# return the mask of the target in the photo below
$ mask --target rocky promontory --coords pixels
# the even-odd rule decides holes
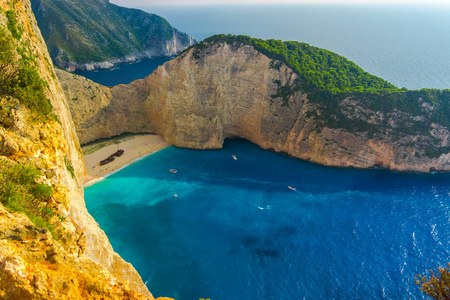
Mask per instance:
[[[191,36],[175,29],[162,17],[136,9],[131,9],[115,5],[105,0],[75,0],[69,1],[31,0],[32,8],[54,63],[60,67],[69,71],[82,70],[109,69],[120,63],[134,62],[141,59],[162,56],[171,56],[176,54],[195,43],[195,39]]]
[[[328,166],[364,168],[378,167],[399,171],[425,172],[450,170],[449,130],[444,118],[439,119],[437,113],[447,108],[439,107],[441,95],[446,96],[445,91],[403,91],[359,69],[349,61],[349,70],[363,76],[362,82],[374,81],[389,92],[353,92],[327,94],[323,97],[303,83],[309,79],[304,74],[294,70],[281,60],[271,58],[248,43],[219,37],[196,45],[157,69],[147,78],[124,85],[107,88],[80,77],[57,71],[65,91],[81,143],[117,135],[127,132],[150,132],[163,135],[168,142],[180,147],[202,149],[221,148],[225,138],[241,137],[264,148]],[[367,89],[374,89],[369,83]]]

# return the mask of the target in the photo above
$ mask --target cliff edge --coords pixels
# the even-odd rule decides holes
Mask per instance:
[[[246,42],[247,37],[220,36],[211,38],[192,47],[174,59],[161,66],[145,79],[135,81],[128,85],[120,85],[110,88],[103,87],[83,78],[57,71],[65,91],[81,143],[129,132],[150,132],[160,134],[171,144],[181,147],[201,149],[222,147],[224,139],[236,137],[244,138],[266,149],[287,154],[302,159],[329,166],[364,168],[378,167],[398,171],[426,172],[450,170],[450,157],[448,121],[443,116],[447,110],[445,98],[450,92],[434,90],[405,91],[363,71],[351,62],[328,51],[297,43],[287,45],[279,41],[266,41]],[[310,64],[303,73],[300,65],[295,71],[288,64],[288,57],[279,50],[277,57],[261,48],[264,43],[276,45],[277,49],[284,47],[300,52],[298,60]],[[331,74],[325,84],[329,89],[320,89],[324,70]],[[331,80],[341,82],[346,75],[350,83],[343,82],[340,87]],[[339,70],[340,64],[345,65],[346,70]],[[319,75],[312,70],[322,70]],[[310,67],[315,62],[320,65]]]
[[[5,299],[67,299],[90,298],[117,299],[154,299],[133,267],[114,252],[106,236],[86,210],[80,178],[84,177],[84,162],[73,122],[62,89],[54,72],[46,46],[41,36],[29,2],[25,0],[0,1],[0,198],[0,298]]]

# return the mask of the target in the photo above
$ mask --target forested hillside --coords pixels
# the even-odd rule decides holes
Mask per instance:
[[[105,0],[77,0],[73,1],[31,0],[33,12],[35,13],[38,24],[48,47],[51,57],[59,67],[77,69],[112,67],[116,63],[132,61],[145,57],[158,56],[168,56],[173,55],[191,45],[195,41],[192,37],[175,29],[163,18],[154,14],[150,14],[140,10],[121,7],[112,4]],[[85,64],[104,63],[91,66]]]

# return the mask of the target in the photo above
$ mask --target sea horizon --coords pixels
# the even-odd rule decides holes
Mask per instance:
[[[310,4],[254,5],[244,4],[242,5],[155,6],[139,6],[138,9],[157,14],[168,20],[175,28],[191,35],[200,41],[215,34],[223,34],[248,35],[255,38],[302,42],[334,52],[354,62],[366,71],[386,80],[400,88],[405,87],[413,90],[425,88],[450,89],[450,47],[450,21],[447,17],[450,13],[450,6],[446,7],[415,5],[354,5]],[[169,59],[154,58],[130,64],[121,64],[112,70],[101,70],[94,72],[75,72],[105,86],[129,83],[134,80],[144,78]]]
[[[431,88],[446,89],[450,88],[450,45],[450,22],[449,18],[450,6],[425,5],[359,5],[305,4],[255,5],[244,4],[240,5],[157,6],[147,7],[142,6],[136,7],[147,12],[158,14],[170,22],[172,26],[201,40],[216,34],[239,34],[248,35],[255,38],[305,42],[311,45],[332,51],[356,63],[366,71],[387,80],[400,88],[404,87],[411,89]]]

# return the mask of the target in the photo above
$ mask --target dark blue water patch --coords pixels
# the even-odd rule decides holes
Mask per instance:
[[[151,74],[155,70],[161,65],[168,61],[174,57],[155,57],[150,59],[146,58],[134,63],[124,64],[120,64],[116,66],[112,69],[105,70],[87,71],[76,71],[75,73],[79,75],[83,76],[97,83],[107,86],[114,86],[120,84],[128,84],[135,80],[144,78]]]
[[[115,250],[136,268],[154,296],[167,296],[182,300],[205,298],[216,299],[423,299],[423,295],[414,283],[415,275],[446,264],[450,253],[450,230],[448,224],[450,216],[449,174],[413,174],[395,173],[383,170],[363,170],[328,168],[263,150],[244,140],[230,140],[225,143],[223,150],[207,151],[189,150],[169,147],[113,175],[106,180],[86,189],[85,194],[88,209],[108,236]],[[172,168],[179,170],[176,174],[168,172]],[[288,185],[296,187],[297,191],[289,190]],[[238,159],[234,161],[230,155],[236,155]]]

